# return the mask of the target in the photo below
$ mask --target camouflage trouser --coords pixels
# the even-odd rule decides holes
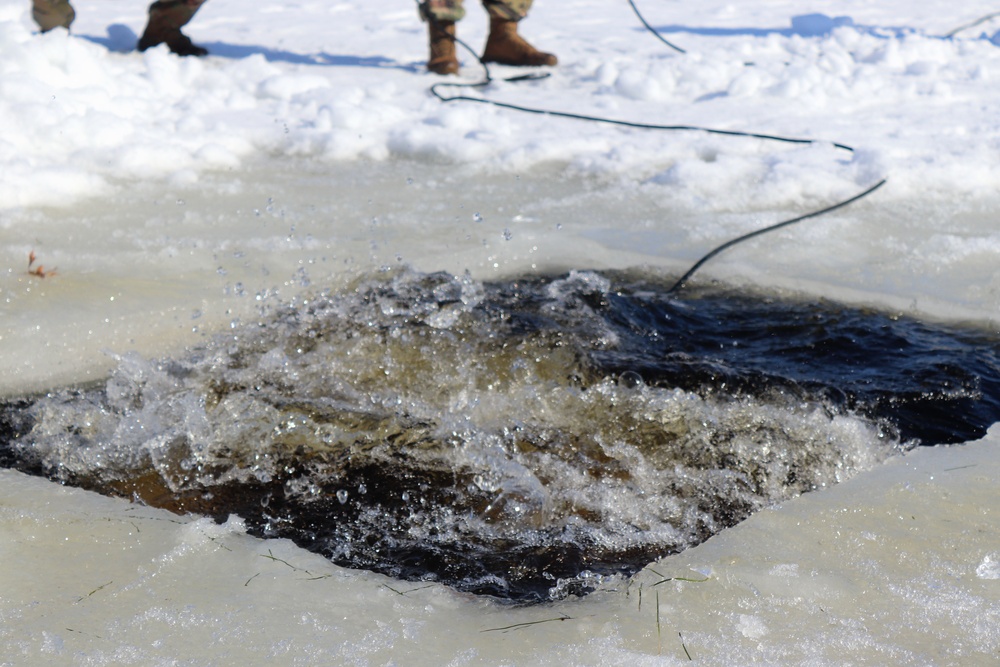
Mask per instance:
[[[58,27],[69,28],[75,17],[75,11],[67,0],[33,0],[32,17],[44,33]]]
[[[160,29],[171,29],[178,30],[189,22],[200,7],[207,0],[158,0],[149,6],[149,24]]]
[[[460,21],[465,15],[465,10],[463,6],[463,0],[424,0],[421,6],[421,16],[430,16],[439,21]],[[492,17],[518,21],[526,16],[532,4],[532,0],[482,0],[484,6]]]
[[[150,22],[157,26],[167,26],[171,28],[178,29],[187,23],[205,0],[158,0],[149,7]],[[32,16],[43,32],[59,27],[69,28],[75,17],[75,11],[68,0],[33,0]]]

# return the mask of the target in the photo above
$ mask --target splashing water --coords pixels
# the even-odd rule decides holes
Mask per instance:
[[[398,271],[363,277],[344,291],[298,297],[178,358],[155,361],[124,354],[106,383],[7,401],[0,418],[0,464],[180,512],[243,516],[252,534],[290,539],[339,563],[405,578],[443,581],[463,590],[522,600],[544,600],[593,590],[607,577],[631,573],[656,558],[696,544],[769,504],[846,478],[915,443],[969,440],[998,418],[999,366],[981,331],[937,329],[894,316],[836,306],[712,292],[671,300],[655,276],[585,272],[488,284],[463,276]],[[938,413],[951,415],[944,430]]]

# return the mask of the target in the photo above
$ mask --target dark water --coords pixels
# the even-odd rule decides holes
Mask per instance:
[[[823,301],[787,300],[715,289],[667,297],[669,282],[650,275],[581,273],[483,284],[466,277],[404,271],[363,277],[344,292],[315,294],[261,310],[260,317],[177,359],[149,360],[126,354],[106,383],[8,400],[0,410],[0,465],[180,512],[242,516],[255,535],[286,537],[341,564],[410,579],[438,580],[467,591],[518,600],[542,600],[591,591],[605,577],[631,573],[655,559],[698,543],[771,503],[840,481],[914,445],[959,442],[977,438],[1000,417],[999,335],[972,328],[946,327]]]

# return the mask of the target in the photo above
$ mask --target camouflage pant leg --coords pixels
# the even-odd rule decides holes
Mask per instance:
[[[483,0],[483,4],[492,18],[497,18],[518,21],[526,17],[532,5],[532,0]]]
[[[32,17],[44,33],[57,27],[69,28],[75,17],[75,12],[68,0],[33,0]]]
[[[200,7],[207,0],[158,0],[149,6],[149,26],[161,30],[178,30],[189,22]]]
[[[422,17],[430,16],[439,21],[460,21],[465,15],[465,10],[463,6],[463,0],[424,0],[421,6],[421,13]],[[518,21],[526,16],[532,4],[532,0],[482,0],[484,6],[492,17]]]
[[[462,0],[424,0],[420,6],[421,19],[425,20],[429,17],[437,21],[445,21],[456,22],[460,20],[465,16],[465,12]]]

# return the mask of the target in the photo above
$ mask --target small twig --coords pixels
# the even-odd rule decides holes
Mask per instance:
[[[480,631],[481,633],[503,631],[509,631],[545,623],[560,621],[573,620],[573,618],[566,615],[562,615],[558,617],[528,622],[519,623],[504,627],[485,629]]]
[[[247,587],[251,581],[257,577],[262,573],[258,572],[247,580],[244,584],[245,587]]]
[[[100,591],[114,582],[110,581],[106,583],[99,586],[95,589],[88,593],[87,595],[79,597],[76,602],[80,602],[89,597]]]
[[[974,21],[956,28],[943,35],[947,38],[950,38],[965,30],[970,29],[989,21],[996,17],[1000,16],[1000,12],[996,12],[985,15]]]
[[[163,521],[179,525],[185,525],[190,522],[171,518],[152,516],[142,516],[140,517],[136,517],[146,521]],[[123,511],[128,512],[143,511],[149,508],[145,506],[131,506]]]
[[[662,579],[651,585],[654,587],[670,581],[680,581],[692,583],[702,583],[709,580],[711,577],[705,577],[701,579],[697,579],[686,577],[666,577],[652,568],[648,569]]]
[[[260,553],[260,557],[264,558],[284,564],[290,568],[296,571],[304,572],[311,575],[312,574],[309,570],[297,567],[286,561],[282,559],[278,558],[274,556],[269,548],[267,555],[261,554]]]
[[[945,472],[977,467],[978,464],[970,464],[968,465],[960,466],[949,468],[944,469]]]
[[[658,642],[658,655],[662,655],[662,639],[661,635],[660,612],[659,592],[657,589],[656,594],[656,622]]]
[[[228,551],[232,551],[232,549],[228,547],[224,544],[218,541],[218,538],[210,536],[206,533],[202,532],[204,536],[219,547],[224,549]]]
[[[57,275],[57,270],[56,268],[46,271],[43,265],[40,264],[36,267],[32,268],[36,258],[34,251],[33,250],[29,252],[28,263],[28,269],[27,274],[42,278]]]
[[[406,593],[410,593],[426,589],[431,588],[435,585],[433,584],[429,584],[422,586],[411,589]]]
[[[681,645],[689,661],[694,661],[686,646],[683,639],[681,632],[678,631],[678,636],[681,641]]]
[[[410,593],[433,587],[435,584],[429,584],[412,588],[406,591],[400,591],[386,584],[382,584],[382,586],[395,593],[405,598]],[[332,575],[327,574],[319,577],[315,577],[311,580],[331,577]]]
[[[99,639],[104,639],[102,636],[70,628],[66,628],[67,631],[84,635],[93,637]]]

